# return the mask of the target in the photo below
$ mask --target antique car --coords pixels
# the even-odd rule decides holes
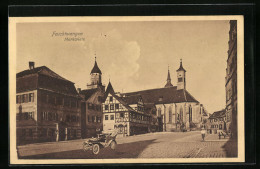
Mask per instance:
[[[92,138],[88,139],[83,142],[83,150],[85,151],[92,150],[93,155],[94,154],[98,154],[99,153],[101,148],[103,148],[110,147],[113,151],[116,147],[117,143],[116,140],[117,132],[116,130],[111,133],[107,133],[99,134],[98,135],[96,138]]]

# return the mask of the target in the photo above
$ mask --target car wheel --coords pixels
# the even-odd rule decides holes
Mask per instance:
[[[92,150],[93,154],[98,154],[100,150],[100,146],[98,144],[94,144]]]
[[[87,145],[85,143],[83,146],[83,150],[86,151],[87,151]]]
[[[113,149],[113,151],[116,147],[116,142],[114,141],[113,140],[110,144],[111,149]]]

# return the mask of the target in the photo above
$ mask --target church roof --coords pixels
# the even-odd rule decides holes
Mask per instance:
[[[140,102],[140,98],[142,101],[142,99],[141,95],[132,95],[130,96],[122,97],[122,98],[126,103],[130,105],[133,104],[138,104],[136,103]]]
[[[138,91],[136,92],[124,93],[125,96],[141,95],[143,100],[144,104],[152,103],[157,104],[178,103],[183,102],[198,102],[188,91],[184,89],[179,90],[178,91],[176,86],[172,86],[174,87],[163,88],[159,88],[147,90]]]
[[[96,60],[93,68],[91,71],[91,73],[98,73],[102,74],[102,73],[98,66]]]

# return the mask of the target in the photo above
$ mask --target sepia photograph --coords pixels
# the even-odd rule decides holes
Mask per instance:
[[[10,155],[11,164],[20,164],[117,163],[157,163],[228,162],[245,162],[244,127],[244,39],[243,16],[139,16],[95,17],[9,17],[9,90]]]

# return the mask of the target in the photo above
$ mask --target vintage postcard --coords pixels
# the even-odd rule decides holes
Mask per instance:
[[[10,164],[78,164],[109,163],[184,163],[245,162],[244,114],[244,17],[238,16],[178,16],[92,17],[9,17],[9,92]]]

